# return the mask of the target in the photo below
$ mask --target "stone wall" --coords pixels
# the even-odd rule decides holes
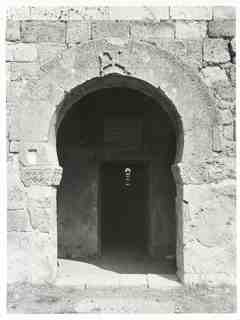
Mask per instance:
[[[22,94],[41,78],[46,69],[45,64],[58,59],[68,48],[72,48],[87,41],[107,38],[116,44],[131,40],[135,40],[163,50],[175,56],[180,64],[188,65],[193,78],[199,75],[217,104],[214,109],[216,124],[213,131],[213,151],[204,166],[181,167],[183,178],[188,184],[183,193],[183,218],[185,226],[182,245],[184,252],[183,270],[185,282],[203,282],[209,280],[219,282],[233,282],[235,270],[235,127],[236,48],[235,39],[235,9],[231,7],[218,7],[156,7],[121,8],[113,7],[85,7],[75,8],[61,7],[57,8],[29,7],[9,8],[7,14],[6,43],[8,142],[8,226],[9,282],[20,281],[40,282],[53,280],[55,273],[52,263],[56,258],[55,242],[56,238],[56,215],[51,213],[55,206],[56,190],[54,186],[58,184],[61,171],[49,169],[42,172],[25,172],[25,162],[24,153],[19,153],[22,149],[20,122]],[[30,159],[34,165],[40,147],[41,164],[47,165],[45,146],[41,143],[29,145]],[[47,114],[48,103],[58,104],[43,85],[39,92]],[[64,55],[65,62],[71,71],[71,58],[68,63]],[[29,133],[35,124],[29,122]],[[63,95],[63,89],[59,88],[59,97]],[[45,184],[53,187],[45,189]],[[195,140],[196,135],[188,138]],[[31,186],[33,180],[38,183]],[[44,100],[49,93],[48,100]],[[206,257],[210,257],[207,264]]]

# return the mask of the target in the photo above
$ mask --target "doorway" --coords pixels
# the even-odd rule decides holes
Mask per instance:
[[[101,222],[100,227],[101,251],[104,254],[110,251],[127,252],[135,252],[146,254],[148,246],[148,230],[149,226],[148,219],[148,168],[146,164],[141,162],[136,163],[130,162],[110,162],[102,164],[100,171],[101,182],[100,201]]]
[[[155,258],[164,266],[166,258],[170,256],[175,260],[176,244],[175,198],[176,188],[171,168],[176,152],[176,141],[175,132],[167,113],[161,108],[157,102],[138,91],[126,88],[107,88],[91,93],[75,104],[69,111],[62,122],[58,132],[58,151],[59,161],[63,169],[62,181],[58,190],[58,258],[77,260],[101,259],[95,263],[107,262],[108,267],[113,262],[115,266],[111,269],[124,271],[131,251],[131,259],[135,256],[132,270],[136,271],[135,260]],[[117,253],[119,263],[115,268]],[[118,268],[121,264],[125,268]]]

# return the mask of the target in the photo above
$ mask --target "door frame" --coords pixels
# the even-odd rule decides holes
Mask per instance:
[[[97,198],[97,228],[98,256],[100,257],[102,254],[102,200],[103,186],[102,181],[103,175],[102,177],[103,172],[102,169],[105,164],[112,165],[142,165],[146,173],[146,214],[145,212],[146,218],[146,246],[146,250],[148,255],[150,256],[150,252],[151,230],[151,212],[150,208],[151,200],[151,185],[150,180],[151,168],[151,164],[149,160],[140,160],[126,159],[116,160],[112,160],[100,161],[97,168],[97,183],[98,187]]]

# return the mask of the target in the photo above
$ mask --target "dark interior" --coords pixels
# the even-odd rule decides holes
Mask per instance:
[[[107,163],[102,166],[101,171],[102,186],[101,187],[101,226],[102,252],[113,248],[128,249],[135,249],[139,251],[146,251],[147,247],[148,225],[148,214],[147,205],[148,187],[147,170],[146,165],[139,163],[132,163],[125,162],[121,163]]]
[[[63,168],[63,176],[58,192],[58,257],[72,259],[99,259],[94,261],[112,269],[125,271],[128,259],[134,256],[134,252],[143,252],[145,257],[149,256],[161,258],[161,267],[166,256],[175,255],[176,245],[175,199],[176,189],[171,167],[176,153],[176,140],[175,131],[167,113],[162,108],[160,103],[136,90],[120,87],[99,90],[87,95],[72,106],[65,116],[58,130],[57,141],[58,155],[60,164]],[[131,271],[139,272],[145,268],[145,264],[136,269],[135,259]],[[111,258],[104,258],[104,253],[108,251],[112,252]],[[116,254],[121,251],[125,253],[116,260]],[[130,175],[125,172],[127,168],[131,169]],[[149,272],[155,270],[155,265],[153,269],[148,268]],[[158,264],[158,270],[162,270]]]

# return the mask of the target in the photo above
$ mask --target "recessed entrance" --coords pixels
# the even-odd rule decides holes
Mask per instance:
[[[103,253],[110,251],[124,250],[129,252],[132,251],[147,253],[149,220],[148,211],[148,169],[147,165],[143,163],[126,162],[105,163],[101,168],[101,243],[101,248]]]
[[[29,235],[29,241],[33,243],[32,252],[36,253],[40,245],[42,251],[33,256],[34,268],[31,259],[27,262],[24,274],[31,281],[51,281],[55,278],[57,267],[57,256],[69,259],[80,259],[97,254],[99,246],[98,219],[99,164],[108,161],[120,160],[149,161],[150,165],[149,183],[150,187],[149,204],[149,251],[152,257],[177,255],[177,273],[181,281],[188,283],[192,281],[200,282],[204,279],[214,279],[216,272],[214,259],[210,259],[209,266],[199,262],[206,261],[212,248],[196,250],[195,242],[188,241],[189,246],[184,246],[192,226],[190,217],[192,208],[198,208],[201,203],[198,193],[201,184],[209,183],[212,178],[207,174],[212,168],[212,152],[222,150],[218,143],[221,136],[215,113],[215,102],[203,82],[184,63],[180,62],[165,51],[145,43],[132,40],[124,42],[107,40],[94,40],[71,47],[42,68],[37,80],[24,87],[19,121],[21,125],[20,131],[19,176],[24,186],[27,198],[27,211],[35,214],[41,211],[37,224]],[[127,114],[128,121],[119,121],[128,125],[124,127],[125,137],[121,134],[112,139],[104,124],[111,123],[110,129],[115,127],[116,119],[121,119],[121,114]],[[14,256],[11,265],[25,265],[25,253],[17,260]],[[211,212],[211,206],[203,191],[202,206]],[[140,125],[131,125],[130,113],[140,120]],[[197,233],[204,234],[205,225],[200,227]],[[33,149],[35,154],[34,166],[31,155]],[[39,210],[39,203],[44,204],[43,210]],[[220,261],[224,262],[224,257],[217,255]],[[57,187],[58,199],[54,198]],[[115,114],[115,120],[108,114]],[[131,133],[132,126],[136,129]],[[39,267],[40,273],[35,271]]]
[[[165,101],[157,101],[139,90],[120,86],[93,91],[74,104],[65,116],[58,130],[58,138],[57,142],[59,162],[63,168],[63,174],[60,186],[58,190],[58,257],[66,259],[90,263],[111,271],[122,273],[174,273],[176,269],[176,233],[175,202],[176,190],[175,183],[171,170],[176,154],[176,132],[168,114],[162,106]]]

